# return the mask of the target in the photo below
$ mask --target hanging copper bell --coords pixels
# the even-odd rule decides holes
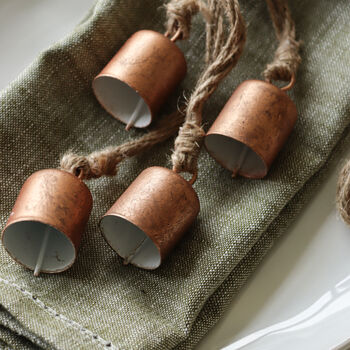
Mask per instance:
[[[283,90],[267,82],[256,80],[249,80],[240,84],[228,101],[206,135],[204,143],[209,154],[214,158],[224,167],[231,171],[233,176],[239,175],[249,178],[261,178],[266,175],[273,161],[286,141],[294,126],[297,118],[297,109],[293,102]]]
[[[141,30],[131,36],[101,72],[93,81],[93,90],[99,102],[111,115],[126,124],[141,128],[149,125],[157,112],[186,74],[186,62],[182,52],[171,39],[157,32],[149,30]]]
[[[2,242],[9,255],[16,261],[26,267],[37,272],[56,273],[68,269],[74,262],[81,239],[92,208],[92,196],[86,185],[77,177],[67,172],[56,169],[46,169],[34,173],[26,180],[21,190],[2,234]]]
[[[141,268],[152,270],[160,266],[161,262],[169,253],[183,235],[193,223],[199,212],[199,201],[196,193],[189,182],[173,171],[162,167],[152,167],[143,171],[115,203],[100,221],[101,231],[109,245],[124,259],[124,263],[131,263]]]

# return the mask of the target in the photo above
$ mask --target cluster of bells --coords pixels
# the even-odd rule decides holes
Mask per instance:
[[[59,169],[49,169],[36,172],[27,179],[22,188],[2,234],[3,245],[13,259],[30,269],[37,275],[41,272],[56,273],[68,269],[74,262],[83,232],[92,208],[92,197],[88,188],[79,177]],[[199,200],[191,184],[174,171],[160,167],[152,167],[143,171],[103,217],[100,222],[100,229],[109,245],[127,262],[146,269],[155,269],[192,224],[199,212]],[[261,178],[266,175],[271,164],[293,128],[297,115],[296,107],[284,91],[269,83],[250,79],[241,84],[232,95],[211,127],[204,140],[206,149],[221,165],[231,171],[233,176],[239,175],[250,178]],[[149,125],[161,106],[186,74],[186,62],[183,54],[173,41],[160,33],[148,30],[143,30],[136,33],[126,42],[93,82],[93,90],[101,105],[112,115],[127,125],[126,130],[133,126],[142,128]]]

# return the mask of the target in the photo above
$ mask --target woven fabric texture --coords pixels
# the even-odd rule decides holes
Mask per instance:
[[[101,237],[97,224],[100,218],[141,171],[148,166],[156,165],[169,166],[173,139],[142,155],[125,161],[116,177],[88,181],[94,200],[94,207],[76,262],[71,269],[58,275],[41,275],[37,278],[13,261],[0,246],[0,347],[32,349],[191,349],[214,324],[269,249],[302,207],[319,181],[313,177],[327,162],[336,146],[342,138],[350,121],[349,105],[350,85],[350,21],[350,8],[347,0],[296,0],[290,3],[299,38],[303,40],[302,61],[295,87],[290,95],[297,105],[299,118],[291,136],[265,180],[234,179],[202,149],[199,162],[199,177],[194,186],[200,198],[201,212],[193,227],[159,269],[151,272],[124,265]],[[162,1],[100,0],[71,35],[47,50],[1,94],[0,111],[0,225],[4,226],[23,182],[34,171],[58,166],[60,157],[66,150],[88,153],[142,134],[143,130],[124,132],[124,126],[105,112],[96,101],[91,91],[91,81],[129,36],[137,30],[145,28],[163,31],[164,15],[161,9]],[[223,82],[206,105],[203,114],[205,127],[208,128],[238,84],[247,79],[259,79],[267,63],[272,59],[276,42],[265,2],[242,1],[242,10],[248,24],[247,45],[239,64]],[[188,75],[163,110],[164,114],[174,110],[183,90],[189,94],[200,71],[205,39],[203,23],[196,17],[189,42],[179,43],[188,61]]]

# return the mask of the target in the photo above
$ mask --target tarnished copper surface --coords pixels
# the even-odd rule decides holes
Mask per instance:
[[[273,161],[284,144],[292,130],[295,124],[297,117],[297,110],[294,102],[290,99],[286,93],[279,88],[269,83],[258,80],[249,80],[240,84],[228,101],[215,121],[209,130],[206,136],[217,134],[226,136],[241,142],[247,146],[257,154],[262,160],[265,166],[264,171],[259,173],[244,173],[240,171],[237,173],[243,176],[251,178],[260,178],[265,176]],[[222,166],[227,167],[226,165],[221,163]]]
[[[200,208],[198,196],[192,187],[183,177],[171,170],[161,167],[150,167],[143,171],[134,181],[115,203],[105,215],[106,216],[111,215],[120,216],[126,219],[135,225],[145,233],[154,243],[157,247],[160,253],[162,261],[176,244],[193,223],[197,216]]]
[[[92,196],[87,186],[79,179],[75,176],[67,172],[56,169],[46,169],[35,172],[25,182],[18,196],[12,211],[2,234],[2,239],[7,228],[13,224],[22,221],[37,221],[53,227],[67,236],[67,237],[74,245],[76,253],[92,208]]]
[[[174,42],[162,34],[149,30],[141,30],[132,35],[121,48],[95,79],[95,80],[102,76],[107,76],[116,78],[124,82],[132,88],[144,99],[150,110],[153,118],[169,96],[184,77],[186,73],[186,62],[182,51],[178,48]],[[115,118],[119,119],[117,115],[114,115],[109,111]],[[99,102],[103,105],[103,101]]]

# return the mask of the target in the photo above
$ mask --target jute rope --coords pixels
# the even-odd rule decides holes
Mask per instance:
[[[173,41],[178,38],[185,39],[189,37],[191,21],[194,14],[201,12],[206,21],[206,67],[199,78],[186,106],[185,121],[179,131],[172,156],[173,169],[178,172],[188,172],[196,176],[198,156],[204,133],[202,126],[202,110],[205,102],[215,90],[220,82],[236,64],[243,50],[246,37],[245,25],[241,15],[238,0],[209,0],[205,2],[200,0],[172,0],[166,5],[167,17],[167,36],[171,36]],[[94,178],[106,175],[115,175],[117,171],[117,165],[124,159],[140,153],[156,144],[165,140],[175,133],[183,117],[180,112],[176,112],[148,134],[119,146],[115,147],[110,147],[86,156],[82,156],[71,153],[64,155],[61,161],[61,168],[86,179]],[[298,52],[300,44],[295,39],[295,26],[285,0],[266,0],[268,5],[275,30],[279,43],[273,62],[268,65],[264,73],[266,80],[291,80],[288,88],[293,85],[296,71],[300,62],[300,57]]]
[[[189,38],[192,18],[199,10],[206,19],[210,18],[210,14],[208,13],[207,8],[203,2],[195,0],[172,0],[165,5],[166,12],[167,16],[167,21],[166,25],[167,29],[166,35],[172,37],[176,37],[185,40]]]
[[[207,0],[206,11],[208,15],[206,27],[206,65],[204,70],[199,78],[187,104],[185,121],[175,141],[175,146],[172,156],[173,170],[177,172],[187,172],[196,176],[197,172],[197,162],[202,140],[205,134],[202,128],[202,110],[205,102],[215,90],[220,82],[231,70],[236,65],[244,47],[246,36],[245,24],[241,15],[238,0]],[[188,28],[189,22],[183,23],[179,22],[175,26],[171,20],[169,31],[180,27]]]
[[[294,82],[297,70],[301,60],[299,53],[300,42],[296,40],[295,24],[293,20],[286,0],[266,0],[279,44],[275,52],[274,58],[272,62],[268,64],[263,74],[266,80],[270,82],[274,80],[290,81],[292,86]]]
[[[108,147],[100,151],[94,152],[88,155],[80,155],[70,152],[65,154],[62,158],[60,164],[60,168],[80,177],[82,179],[87,179],[98,178],[105,175],[108,176],[113,176],[117,174],[118,164],[127,158],[141,153],[149,149],[155,145],[164,141],[176,133],[179,127],[182,123],[184,119],[184,115],[179,111],[177,111],[167,117],[163,117],[155,126],[155,128],[146,134],[139,138],[131,140],[121,145]]]
[[[206,68],[200,77],[187,105],[186,112],[186,120],[175,143],[175,150],[172,158],[175,171],[187,171],[193,173],[196,169],[196,161],[198,156],[199,144],[204,133],[201,127],[201,113],[203,104],[214,91],[219,83],[229,72],[236,63],[242,51],[245,40],[245,27],[239,9],[238,0],[208,0],[207,4],[199,0],[171,0],[166,7],[168,20],[166,35],[176,39],[177,38],[186,39],[189,35],[192,16],[200,11],[207,22],[206,29],[207,38],[206,45]],[[162,120],[154,130],[139,138],[115,147],[109,147],[101,151],[95,152],[85,156],[69,152],[62,157],[60,165],[61,169],[68,171],[84,179],[98,178],[104,175],[112,176],[117,173],[118,164],[126,158],[138,154],[167,139],[177,131],[184,118],[182,112],[175,112],[174,114]],[[224,31],[224,15],[227,19],[228,28]]]
[[[343,220],[350,226],[350,160],[348,160],[342,169],[339,175],[336,192],[336,204],[339,212]]]
[[[108,147],[100,151],[94,152],[88,155],[81,155],[71,152],[66,153],[62,158],[60,164],[60,168],[84,179],[98,178],[105,175],[110,176],[116,175],[119,163],[126,158],[131,157],[147,150],[153,146],[166,140],[177,132],[184,119],[184,111],[182,109],[163,119],[156,124],[153,130],[141,137],[127,142],[121,145]],[[206,6],[202,3],[196,0],[172,0],[166,7],[168,21],[167,22],[167,29],[166,36],[171,36],[173,41],[179,38],[184,39],[188,38],[190,30],[191,19],[198,11],[202,12],[205,19],[209,18],[209,14],[206,11]]]

